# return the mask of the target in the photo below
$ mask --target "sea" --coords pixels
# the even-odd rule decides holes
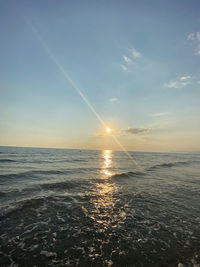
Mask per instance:
[[[186,153],[128,152],[105,150],[85,150],[9,147],[0,147],[0,266],[43,266],[101,266],[168,267],[200,266],[200,153]]]

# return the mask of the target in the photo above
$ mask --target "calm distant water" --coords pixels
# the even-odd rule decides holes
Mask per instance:
[[[143,170],[138,169],[123,152],[109,151],[89,151],[83,150],[0,147],[0,266],[137,266],[183,266],[200,266],[200,222],[200,153],[154,153],[130,152]]]

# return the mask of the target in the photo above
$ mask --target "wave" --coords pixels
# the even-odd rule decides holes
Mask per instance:
[[[62,196],[56,195],[53,196],[51,195],[35,196],[22,199],[0,207],[0,219],[3,218],[7,218],[7,216],[12,214],[16,212],[22,212],[22,211],[26,212],[33,211],[33,210],[37,212],[37,209],[42,206],[49,205],[49,203],[52,208],[52,204],[56,204],[66,205],[69,203],[76,202],[76,200],[77,196],[72,194],[73,195],[66,195]]]
[[[4,174],[0,174],[0,181],[5,181],[5,179],[13,179],[34,178],[38,178],[38,175],[42,175],[39,177],[42,178],[43,174],[45,178],[45,175],[68,175],[78,173],[83,173],[91,171],[97,171],[101,169],[102,168],[71,168],[73,169],[55,170],[35,170],[23,172],[15,173]]]
[[[86,162],[89,160],[85,159],[81,159],[76,158],[72,159],[65,159],[53,161],[51,162],[53,163],[66,162],[66,163],[81,162]]]
[[[43,204],[44,204],[45,200],[51,199],[53,198],[49,196],[47,197],[31,198],[23,200],[18,201],[13,204],[8,205],[1,209],[0,213],[1,217],[7,216],[7,215],[12,213],[16,211],[23,210],[25,208],[27,208],[34,209]]]
[[[143,172],[141,172],[137,171],[139,172],[134,172],[130,171],[130,172],[119,173],[115,174],[110,177],[111,179],[122,178],[128,178],[138,176],[146,174]]]
[[[180,161],[176,162],[172,162],[166,163],[157,164],[148,168],[147,170],[149,170],[161,168],[168,168],[176,166],[187,165],[191,163],[192,162],[186,161]]]
[[[18,198],[25,197],[33,197],[37,195],[45,192],[45,194],[50,191],[50,196],[53,190],[54,193],[63,193],[63,190],[65,194],[67,192],[71,193],[78,188],[78,190],[82,187],[83,189],[84,185],[86,187],[88,186],[88,182],[86,183],[87,182],[84,183],[79,180],[77,181],[73,181],[71,180],[69,181],[43,183],[39,183],[35,185],[22,188],[17,188],[19,189],[13,188],[14,189],[4,190],[0,191],[0,197],[5,198],[5,196],[7,200],[10,199],[13,203],[13,200]]]
[[[0,162],[17,162],[15,160],[7,159],[0,159]]]
[[[57,172],[53,171],[33,171],[29,172],[25,172],[15,173],[0,175],[0,181],[4,180],[7,179],[5,180],[12,179],[21,179],[31,177],[33,177],[38,174],[59,174],[62,172],[56,171]]]
[[[62,170],[64,171],[58,170],[39,170],[29,171],[25,172],[15,173],[0,175],[0,182],[1,180],[2,179],[7,179],[26,178],[31,177],[33,178],[38,175],[59,175],[70,174],[74,173],[75,170],[74,169],[72,170]]]
[[[74,159],[70,161],[74,162],[86,162],[88,160],[86,159]]]
[[[84,184],[80,182],[80,180],[75,180],[77,181],[71,180],[68,181],[66,181],[51,183],[47,183],[39,184],[39,186],[41,189],[48,190],[53,190],[51,189],[55,190],[66,189],[71,189],[75,187],[79,186],[79,188]],[[85,184],[87,183],[83,183]]]
[[[36,170],[34,171],[28,172],[26,173],[35,174],[50,174],[48,175],[55,174],[64,174],[72,171],[67,170],[63,171],[59,170]]]

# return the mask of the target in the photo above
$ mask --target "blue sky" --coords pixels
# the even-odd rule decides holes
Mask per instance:
[[[58,65],[63,69],[88,101],[124,147],[129,150],[160,151],[183,151],[200,150],[200,20],[199,12],[200,8],[200,1],[168,0],[164,1],[120,1],[116,0],[88,1],[65,0],[61,1],[8,1],[0,1],[0,34],[1,38],[0,47],[0,145],[34,146],[43,147],[61,147],[103,149],[120,149],[111,136],[105,133],[105,128],[98,119],[62,72]]]

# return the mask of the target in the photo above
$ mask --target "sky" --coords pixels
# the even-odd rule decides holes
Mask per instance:
[[[82,0],[38,0],[14,1],[0,1],[0,146],[11,146],[46,147],[90,149],[108,149],[121,150],[119,143],[127,150],[136,151],[200,151],[200,4],[199,0]],[[112,129],[110,134],[105,131],[106,126]]]

